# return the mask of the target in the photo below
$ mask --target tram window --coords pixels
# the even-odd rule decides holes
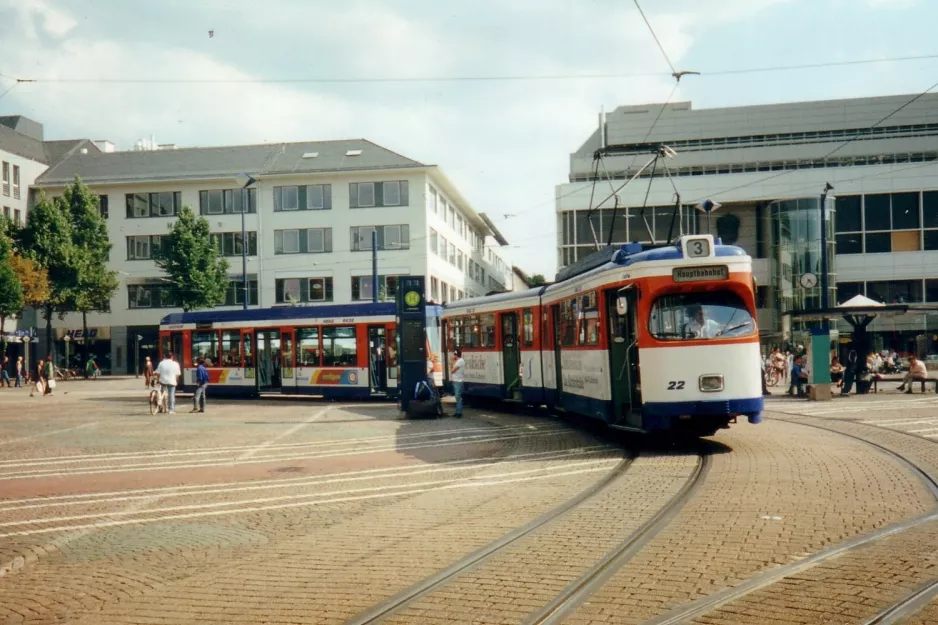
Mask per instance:
[[[522,336],[523,346],[530,347],[534,345],[534,319],[533,310],[529,308],[523,310],[523,334]]]
[[[354,326],[346,326],[344,327],[329,327],[323,328],[322,336],[323,340],[323,367],[348,367],[356,365],[356,330]]]
[[[254,368],[252,341],[252,335],[248,334],[243,336],[244,340],[244,368]]]
[[[239,331],[223,331],[221,343],[222,357],[222,365],[225,367],[241,367],[240,341],[241,337]]]
[[[297,330],[297,366],[308,366],[316,367],[320,366],[319,328],[301,328]]]
[[[461,329],[461,346],[472,348],[480,347],[482,343],[481,338],[481,322],[478,316],[463,318]]]
[[[451,318],[445,322],[447,335],[447,348],[451,350],[462,345],[462,318]]]
[[[648,329],[655,338],[666,340],[692,340],[748,336],[756,330],[755,322],[741,297],[734,292],[724,290],[712,292],[696,292],[676,294],[659,297],[652,306]]]
[[[576,317],[575,304],[574,300],[567,300],[561,303],[560,310],[561,345],[565,347],[574,346],[576,343]]]
[[[577,345],[597,345],[599,342],[599,314],[596,304],[596,292],[590,292],[577,298],[578,309],[576,318],[577,322]]]
[[[216,366],[219,361],[218,355],[219,353],[218,332],[214,331],[196,331],[191,333],[192,339],[191,352],[193,356],[193,366],[197,365],[200,358],[205,359],[205,366],[210,367]]]
[[[479,325],[480,340],[479,347],[495,347],[496,343],[495,338],[495,314],[484,314],[479,316]]]

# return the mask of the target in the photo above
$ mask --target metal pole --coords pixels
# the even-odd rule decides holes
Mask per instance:
[[[243,309],[247,311],[249,300],[247,265],[247,252],[246,221],[245,214],[248,207],[248,203],[249,193],[246,188],[242,188],[241,226],[242,242],[242,278],[243,300]]]
[[[820,196],[821,244],[820,260],[821,266],[820,270],[821,274],[820,280],[821,292],[821,308],[826,309],[829,307],[828,261],[827,238],[827,220],[826,201],[829,188],[828,184]],[[829,330],[829,322],[825,317],[822,327]]]
[[[135,333],[135,378],[139,378],[140,373],[139,368],[140,370],[139,351],[139,335]]]
[[[373,295],[372,299],[373,303],[378,303],[378,280],[377,247],[377,233],[376,229],[373,229],[372,234],[372,265]]]

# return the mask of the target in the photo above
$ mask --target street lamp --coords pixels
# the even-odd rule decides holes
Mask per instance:
[[[248,243],[246,235],[246,219],[245,215],[249,207],[249,193],[248,188],[257,182],[253,177],[245,173],[239,173],[235,178],[242,184],[241,191],[242,196],[241,217],[242,251],[242,278],[243,300],[243,309],[247,311],[249,300],[249,293],[247,269],[247,251]]]
[[[722,205],[709,199],[707,199],[696,205],[696,208],[707,214],[707,233],[711,234],[711,221],[710,216],[712,212],[720,208]]]
[[[820,282],[821,290],[821,308],[829,308],[828,252],[827,245],[827,215],[826,204],[828,192],[833,190],[834,188],[828,181],[825,185],[820,197],[821,242],[821,251],[820,255],[821,269],[820,268],[821,276]],[[828,320],[825,318],[823,328],[828,329]]]

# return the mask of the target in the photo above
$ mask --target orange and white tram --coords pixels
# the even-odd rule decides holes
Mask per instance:
[[[759,424],[763,410],[759,343],[750,257],[741,248],[721,245],[709,235],[683,236],[676,245],[643,251],[637,243],[602,252],[562,271],[554,284],[518,293],[505,293],[446,304],[443,311],[444,354],[460,346],[466,363],[464,397],[489,397],[542,405],[597,419],[619,428],[646,432],[680,430],[707,436],[742,417]]]

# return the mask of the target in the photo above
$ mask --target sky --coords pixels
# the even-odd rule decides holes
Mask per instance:
[[[489,214],[510,243],[504,256],[527,272],[552,276],[556,269],[555,187],[567,180],[570,156],[595,130],[599,109],[666,100],[674,87],[669,67],[632,0],[264,0],[0,0],[0,95],[0,114],[23,114],[45,124],[46,139],[78,138],[109,139],[125,150],[145,136],[183,147],[364,137],[411,158],[440,166],[477,211]],[[674,68],[702,72],[684,78],[670,99],[702,108],[922,92],[938,80],[938,59],[797,70],[709,75],[733,70],[938,54],[932,27],[938,20],[938,3],[933,0],[639,0]],[[315,82],[304,79],[412,79],[469,77],[528,77],[493,80]],[[17,86],[8,77],[38,79]]]

